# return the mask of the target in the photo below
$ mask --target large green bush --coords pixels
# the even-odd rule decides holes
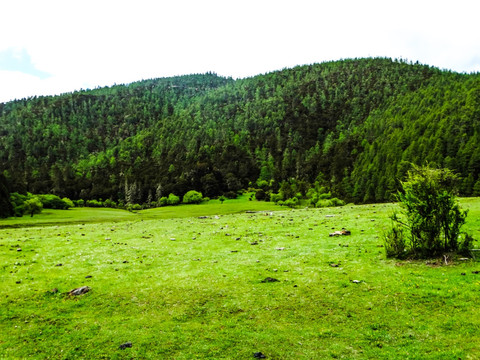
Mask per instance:
[[[188,204],[197,204],[203,201],[203,196],[201,192],[198,192],[194,190],[190,190],[192,191],[188,191],[183,197],[183,203]]]
[[[178,205],[180,202],[180,198],[174,194],[172,193],[170,193],[167,199],[167,204],[170,205]]]
[[[461,209],[456,199],[455,193],[457,178],[449,169],[434,169],[427,167],[415,167],[408,172],[406,181],[402,182],[402,191],[398,193],[397,197],[403,210],[401,214],[394,213],[392,217],[394,224],[385,236],[385,241],[387,256],[423,258],[435,257],[448,252],[467,251],[473,239],[469,236],[461,233],[460,229],[465,222],[467,212]]]
[[[42,195],[38,195],[38,197],[43,205],[43,208],[54,209],[67,209],[74,206],[73,202],[71,202],[71,200],[67,198],[62,199],[59,197],[55,195],[51,194],[46,194]]]

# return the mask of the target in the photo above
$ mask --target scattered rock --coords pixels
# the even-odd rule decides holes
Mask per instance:
[[[233,250],[229,252],[233,253],[237,253],[239,251],[237,250]]]
[[[260,282],[263,283],[268,283],[275,282],[279,282],[279,280],[271,277],[266,277],[265,279]]]
[[[125,343],[120,345],[119,347],[122,351],[123,350],[127,348],[131,348],[132,347],[132,343],[131,342],[127,342]]]
[[[361,280],[351,280],[352,283],[354,283],[358,284],[362,282]]]
[[[263,359],[267,358],[266,357],[262,352],[255,352],[254,354],[254,358]]]
[[[210,217],[206,216],[199,216],[198,219],[207,219]]]
[[[285,250],[285,247],[279,247],[281,248],[276,248],[276,250],[280,251]]]
[[[23,250],[21,248],[16,248],[18,249],[15,251],[20,252]]]
[[[175,238],[170,238],[171,241],[175,241],[177,239]]]
[[[467,274],[465,273],[461,273],[461,275],[465,276]]]
[[[17,283],[15,284],[20,284],[22,282],[19,280],[15,282]]]
[[[471,259],[468,258],[460,258],[459,261],[467,261]]]
[[[77,288],[70,291],[69,294],[75,296],[82,295],[90,291],[91,289],[91,288],[87,286],[84,286]]]
[[[92,278],[92,275],[88,275],[84,277],[87,278],[85,279]]]
[[[59,267],[64,265],[61,263],[59,263],[55,265],[55,266]]]
[[[124,260],[123,263],[128,263],[128,261],[126,260]]]
[[[54,289],[50,290],[50,293],[55,294],[59,292],[60,291],[56,288],[52,288]]]
[[[480,271],[472,271],[472,274],[479,274],[480,272]]]
[[[330,233],[329,236],[346,236],[351,235],[351,231],[347,230],[343,228],[342,230],[333,232],[334,233]]]
[[[258,245],[258,243],[259,242],[255,241],[251,243],[249,244],[251,245]]]
[[[334,268],[339,267],[339,264],[333,263],[332,263],[329,265],[332,267],[336,267]]]

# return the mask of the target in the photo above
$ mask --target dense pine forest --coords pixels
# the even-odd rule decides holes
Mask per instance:
[[[0,104],[0,192],[52,194],[73,199],[104,199],[125,203],[154,203],[171,193],[181,196],[190,190],[201,191],[204,196],[213,197],[251,187],[274,193],[281,192],[284,197],[306,196],[310,188],[319,186],[338,198],[356,203],[389,201],[400,181],[412,164],[450,168],[461,177],[461,196],[480,195],[480,76],[440,70],[429,66],[382,58],[368,58],[337,61],[292,68],[238,80],[221,77],[211,73],[147,80],[130,84],[79,91],[58,96],[29,98]]]

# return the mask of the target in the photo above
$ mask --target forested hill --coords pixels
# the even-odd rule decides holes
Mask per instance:
[[[182,195],[189,190],[195,189],[210,197],[252,186],[274,191],[281,188],[285,196],[304,193],[316,182],[328,188],[335,195],[348,201],[369,202],[388,200],[411,163],[452,168],[462,176],[462,194],[480,195],[480,77],[476,74],[467,75],[444,71],[428,66],[381,58],[345,60],[292,68],[241,80],[223,78],[212,73],[150,80],[52,97],[33,98],[0,104],[0,167],[7,180],[10,191],[56,194],[74,199],[111,199],[134,203],[154,201],[171,193]]]

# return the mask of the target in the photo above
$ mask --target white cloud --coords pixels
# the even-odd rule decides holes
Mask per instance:
[[[25,49],[31,57],[32,65],[40,71],[52,74],[52,78],[42,80],[17,73],[3,74],[0,84],[0,101],[35,94],[57,93],[78,89],[132,81],[148,78],[211,71],[227,76],[243,77],[296,65],[350,57],[378,56],[399,57],[457,71],[478,71],[480,66],[480,33],[476,28],[476,18],[480,5],[476,0],[438,1],[434,2],[407,0],[400,2],[344,0],[335,1],[301,0],[262,0],[226,1],[214,0],[138,1],[87,0],[76,2],[56,0],[8,0],[0,3],[0,11],[4,16],[0,25],[0,33],[9,35],[0,37],[0,51],[10,48]]]

